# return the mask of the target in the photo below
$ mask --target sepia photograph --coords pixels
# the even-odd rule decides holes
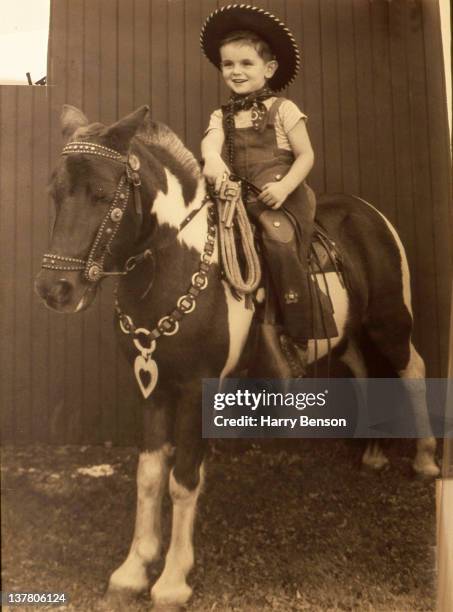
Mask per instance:
[[[452,612],[453,606],[453,267],[451,9],[449,0],[253,0],[252,4],[212,0],[0,0],[0,227],[1,603],[4,610],[212,612]]]

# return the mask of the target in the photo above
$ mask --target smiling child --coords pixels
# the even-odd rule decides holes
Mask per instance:
[[[260,190],[258,197],[252,189],[244,190],[247,212],[260,229],[264,257],[276,295],[286,333],[299,345],[305,348],[307,339],[332,337],[337,335],[330,299],[323,293],[317,295],[308,272],[308,257],[313,226],[316,202],[314,194],[305,181],[314,163],[314,155],[306,127],[307,118],[292,101],[275,95],[295,78],[299,64],[299,51],[292,35],[280,20],[263,9],[244,5],[229,5],[212,13],[205,22],[201,35],[202,48],[209,60],[220,70],[231,95],[227,104],[213,112],[201,147],[204,161],[204,176],[218,193],[231,172],[241,177],[245,185],[252,184]],[[319,299],[321,308],[312,308],[313,301]]]

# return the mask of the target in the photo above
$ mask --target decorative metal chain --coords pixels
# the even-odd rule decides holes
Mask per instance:
[[[137,383],[144,398],[147,399],[157,385],[159,374],[158,363],[152,358],[157,345],[157,339],[162,336],[174,336],[179,330],[179,324],[183,317],[195,310],[197,297],[208,285],[208,273],[216,241],[216,214],[214,206],[208,197],[204,197],[201,207],[189,214],[179,227],[179,233],[194,217],[208,201],[208,235],[200,258],[199,269],[193,274],[188,291],[177,300],[176,306],[172,312],[160,318],[155,328],[149,330],[144,327],[137,327],[131,316],[124,313],[119,304],[116,287],[115,311],[118,317],[120,329],[123,333],[131,335],[135,347],[139,353],[134,360],[134,372]],[[147,346],[143,343],[141,337],[146,338]]]
[[[161,335],[170,336],[175,335],[179,330],[179,323],[185,315],[189,314],[195,310],[197,297],[208,285],[208,280],[207,276],[211,263],[216,241],[216,230],[215,211],[212,202],[208,207],[208,233],[205,245],[202,253],[200,257],[199,269],[193,274],[188,291],[177,300],[177,304],[174,310],[169,314],[162,317],[151,331],[145,328],[136,326],[132,318],[122,311],[117,297],[115,303],[115,310],[118,317],[121,331],[126,334],[133,334],[135,342],[141,334],[149,338],[151,342],[156,341]]]

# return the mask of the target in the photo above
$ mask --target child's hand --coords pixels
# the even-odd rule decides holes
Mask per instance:
[[[258,199],[263,202],[268,206],[274,209],[280,208],[285,201],[289,194],[287,190],[281,182],[271,182],[264,185]]]
[[[230,173],[229,169],[223,160],[220,155],[213,155],[205,159],[205,163],[203,169],[203,174],[207,180],[214,188],[216,192],[220,192],[222,182],[228,179]]]

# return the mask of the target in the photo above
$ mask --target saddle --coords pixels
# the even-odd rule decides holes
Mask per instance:
[[[307,351],[297,345],[284,334],[280,311],[268,270],[261,257],[257,257],[260,251],[260,242],[257,238],[256,228],[250,223],[242,201],[241,192],[237,182],[229,180],[225,185],[223,193],[215,194],[219,213],[219,237],[222,257],[223,273],[230,286],[233,295],[240,300],[244,294],[248,300],[254,299],[256,307],[254,326],[249,342],[253,356],[252,362],[258,364],[257,375],[262,378],[264,371],[266,377],[285,378],[303,375]],[[332,318],[333,306],[330,296],[325,274],[334,271],[344,285],[341,273],[341,256],[333,241],[319,223],[315,223],[308,259],[309,286],[311,311],[306,313],[314,335],[308,337],[319,338],[330,337],[323,335],[327,329],[327,310]],[[265,298],[262,304],[257,298],[263,286]],[[260,284],[260,267],[263,271],[262,279]]]
[[[338,276],[340,281],[344,286],[343,276],[342,259],[341,254],[334,241],[330,238],[328,234],[316,220],[315,222],[310,249],[309,264],[310,274],[325,274],[329,272],[335,272]]]
[[[298,378],[305,376],[307,364],[307,347],[297,346],[285,332],[280,316],[276,298],[269,276],[264,266],[262,285],[264,289],[264,299],[257,300],[260,292],[255,293],[254,299],[255,307],[255,316],[245,353],[248,364],[247,371],[247,376],[251,378],[270,378],[275,379]],[[327,281],[325,275],[331,272],[336,273],[341,284],[344,288],[345,282],[341,254],[334,242],[328,235],[326,231],[319,223],[315,222],[309,257],[309,271],[314,281],[313,285],[316,292],[322,291],[327,294],[329,298]],[[321,301],[315,296],[311,304],[319,309],[314,318],[322,319],[323,315],[320,305]]]

